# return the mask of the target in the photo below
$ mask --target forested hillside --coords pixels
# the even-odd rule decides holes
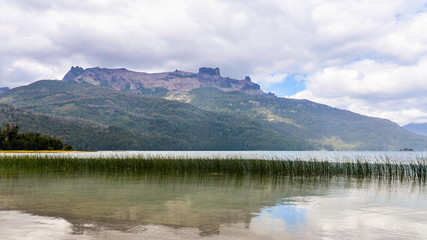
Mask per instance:
[[[0,131],[0,150],[63,150],[64,146],[63,142],[59,139],[50,136],[46,136],[39,133],[35,133],[29,132],[24,134],[19,132],[19,126],[6,123]],[[72,146],[68,144],[65,146],[65,150],[71,150]]]
[[[130,145],[125,149],[174,149],[179,150],[183,149],[204,150],[255,150],[259,149],[270,150],[299,150],[312,148],[310,144],[281,134],[265,126],[261,122],[226,114],[220,114],[200,109],[189,104],[153,97],[149,97],[127,92],[122,92],[106,87],[92,85],[85,83],[58,81],[40,81],[27,86],[13,89],[2,95],[0,101],[40,113],[88,121],[115,129],[124,130],[150,142],[149,148],[137,144]],[[130,134],[123,134],[124,138]]]
[[[215,112],[227,113],[253,119],[264,121],[264,124],[269,126],[279,132],[282,132],[295,139],[306,139],[318,149],[337,150],[396,150],[410,146],[417,149],[427,149],[427,138],[410,132],[402,128],[397,124],[385,119],[374,118],[365,116],[348,111],[334,108],[306,100],[300,100],[284,98],[268,98],[248,95],[240,92],[224,92],[214,88],[201,88],[190,91],[191,104],[205,110],[209,110]]]
[[[427,136],[427,123],[411,123],[403,126],[403,128],[407,130],[408,131],[418,134],[422,135]]]
[[[427,138],[407,131],[389,120],[369,117],[305,100],[282,98],[262,92],[257,84],[251,82],[249,76],[242,81],[219,76],[219,69],[200,68],[199,73],[177,72],[153,74],[131,72],[125,69],[110,69],[92,68],[88,70],[73,68],[62,81],[52,80],[38,81],[29,85],[12,89],[0,94],[0,102],[33,111],[30,113],[20,112],[21,120],[23,129],[30,131],[37,131],[59,137],[71,143],[78,149],[192,150],[397,150],[405,148],[420,150],[427,150]],[[28,121],[28,114],[36,116],[37,121]]]
[[[11,123],[19,126],[21,132],[25,133],[30,132],[38,132],[61,139],[64,143],[72,145],[74,150],[120,150],[143,149],[155,149],[162,150],[171,148],[176,146],[180,147],[180,143],[173,140],[165,136],[146,136],[122,129],[117,127],[100,125],[93,122],[70,118],[64,118],[45,115],[26,110],[20,109],[2,104],[0,107],[0,123]]]

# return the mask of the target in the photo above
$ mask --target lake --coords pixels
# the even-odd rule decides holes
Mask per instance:
[[[335,239],[339,238],[354,239],[427,239],[427,189],[425,181],[362,179],[335,177],[328,179],[316,178],[286,177],[214,174],[144,173],[139,174],[94,172],[58,172],[0,169],[0,239],[212,239]],[[133,155],[178,157],[187,156],[222,157],[239,156],[243,158],[290,158],[324,157],[330,160],[336,160],[360,158],[371,159],[385,158],[401,161],[423,157],[423,153],[387,152],[93,152],[74,155],[116,157]]]

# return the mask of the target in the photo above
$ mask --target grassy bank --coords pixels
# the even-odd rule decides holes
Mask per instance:
[[[223,159],[206,159],[196,158],[188,159],[166,158],[158,158],[154,157],[148,158],[135,157],[111,158],[83,158],[52,156],[19,156],[10,155],[6,156],[0,156],[0,168],[28,169],[54,171],[96,171],[119,172],[165,172],[200,173],[245,174],[251,174],[275,176],[331,177],[338,176],[361,178],[413,179],[426,181],[427,172],[427,159],[421,159],[408,163],[379,160],[375,162],[367,162],[361,161],[349,162],[318,161],[315,159],[301,160],[297,159],[279,160]]]

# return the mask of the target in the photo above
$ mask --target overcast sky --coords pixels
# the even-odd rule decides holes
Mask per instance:
[[[280,96],[307,99],[371,116],[387,118],[400,124],[412,122],[427,122],[427,0],[304,0],[142,0],[66,0],[62,1],[34,0],[0,0],[0,86],[14,87],[28,84],[40,79],[61,79],[71,66],[116,68],[123,67],[137,71],[152,72],[180,70],[196,72],[200,66],[219,67],[222,75],[240,79],[248,75],[266,91],[271,91]]]

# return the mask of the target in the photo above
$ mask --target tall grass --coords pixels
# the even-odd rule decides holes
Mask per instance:
[[[357,178],[378,178],[397,179],[401,180],[406,179],[413,179],[425,181],[427,174],[427,163],[426,159],[418,159],[414,161],[407,162],[395,162],[388,160],[378,160],[374,162],[370,162],[362,160],[344,162],[332,161],[321,161],[314,159],[261,160],[232,158],[222,159],[185,158],[133,157],[89,158],[66,157],[56,156],[6,156],[0,156],[0,168],[29,169],[35,170],[58,171],[82,171],[131,172],[154,172],[211,173],[236,174],[252,174],[274,176],[330,177],[339,176]]]

